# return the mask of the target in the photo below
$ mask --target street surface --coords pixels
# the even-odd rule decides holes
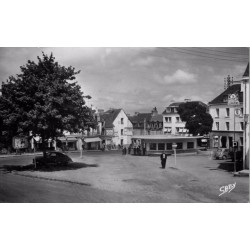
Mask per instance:
[[[137,156],[129,155],[124,156],[119,152],[111,151],[109,152],[85,152],[82,159],[79,152],[68,154],[75,162],[67,166],[61,166],[57,168],[43,169],[35,170],[31,163],[34,156],[23,156],[0,158],[0,202],[111,202],[183,202],[248,202],[249,198],[249,182],[248,177],[233,177],[232,173],[226,170],[234,164],[229,161],[221,160],[211,160],[209,156],[192,155],[186,156],[177,155],[177,163],[175,167],[174,162],[174,157],[170,156],[167,161],[166,169],[161,169],[160,157]],[[221,193],[220,188],[227,185],[236,183],[235,189],[220,196]]]

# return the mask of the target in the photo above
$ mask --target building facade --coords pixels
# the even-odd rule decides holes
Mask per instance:
[[[209,112],[213,119],[213,124],[212,131],[210,135],[211,139],[211,147],[216,148],[227,148],[229,149],[233,147],[233,141],[238,143],[237,150],[243,150],[244,141],[243,138],[244,125],[243,112],[244,112],[243,107],[243,95],[241,91],[241,84],[236,83],[230,86],[223,92],[215,98],[209,103]],[[229,99],[233,94],[238,101],[238,104],[230,104]]]
[[[131,144],[132,131],[133,127],[131,122],[125,112],[121,109],[111,109],[101,114],[100,115],[101,131],[101,135],[102,143],[106,145],[120,146],[127,145]]]
[[[133,127],[133,135],[152,135],[163,134],[163,117],[160,113],[159,115],[156,107],[152,109],[151,113],[140,113],[136,112],[134,116],[130,116],[129,118],[132,123]]]
[[[185,102],[176,102],[171,104],[165,109],[165,110],[163,113],[163,133],[166,135],[188,135],[189,133],[188,129],[185,128],[186,122],[183,122],[181,119],[179,114],[178,113],[178,107]],[[207,105],[202,102],[198,101],[192,101],[188,100],[189,102],[198,103],[201,105],[206,107],[207,109]]]
[[[243,155],[243,165],[244,169],[249,169],[249,139],[250,135],[249,130],[249,104],[250,106],[249,99],[250,92],[249,85],[249,62],[243,76],[241,82],[241,90],[243,94],[243,105],[244,125],[244,131],[243,136],[244,140],[243,142],[244,146]]]

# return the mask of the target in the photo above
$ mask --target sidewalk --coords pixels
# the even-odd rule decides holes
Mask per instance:
[[[16,154],[0,154],[0,158],[15,157],[27,156],[42,155],[42,152],[36,152],[38,153],[33,154],[35,153],[30,153]]]

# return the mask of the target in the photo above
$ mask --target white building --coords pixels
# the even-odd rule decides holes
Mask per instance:
[[[243,143],[244,147],[243,154],[243,165],[244,169],[249,169],[249,136],[250,138],[249,129],[249,92],[250,94],[249,85],[249,64],[248,64],[242,79],[241,84],[241,90],[243,94],[243,106],[244,122],[244,126]]]
[[[181,121],[181,119],[178,113],[177,109],[182,102],[177,102],[170,104],[163,113],[163,133],[167,135],[186,134],[188,133],[187,129],[185,129],[185,125],[186,123]]]
[[[212,131],[210,135],[212,140],[212,147],[231,148],[233,147],[233,141],[236,141],[238,144],[238,150],[243,150],[244,141],[243,138],[244,125],[243,112],[243,95],[241,91],[241,84],[236,83],[230,86],[223,92],[215,98],[209,103],[209,112],[213,119],[213,124]],[[236,95],[239,102],[238,106],[232,106],[228,105],[228,99],[232,94]],[[239,115],[235,115],[235,110],[236,112]]]
[[[170,104],[163,113],[163,133],[167,135],[188,135],[189,133],[189,131],[185,128],[186,122],[183,122],[180,117],[177,110],[180,104],[186,103],[184,102],[176,102],[171,104]],[[188,101],[193,103],[197,103],[207,108],[207,105],[200,101],[192,101],[188,100]]]
[[[102,127],[101,136],[103,144],[104,143],[107,145],[112,144],[117,146],[120,145],[127,145],[131,144],[131,140],[133,127],[131,122],[125,112],[121,109],[111,109],[101,114],[100,115],[100,120]]]

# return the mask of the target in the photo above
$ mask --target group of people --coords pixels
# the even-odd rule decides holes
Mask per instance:
[[[124,146],[122,148],[122,154],[124,155],[128,154],[131,155],[129,154],[137,155],[141,155],[145,156],[146,154],[146,147],[145,145],[143,146],[139,144],[130,144],[128,147]]]

